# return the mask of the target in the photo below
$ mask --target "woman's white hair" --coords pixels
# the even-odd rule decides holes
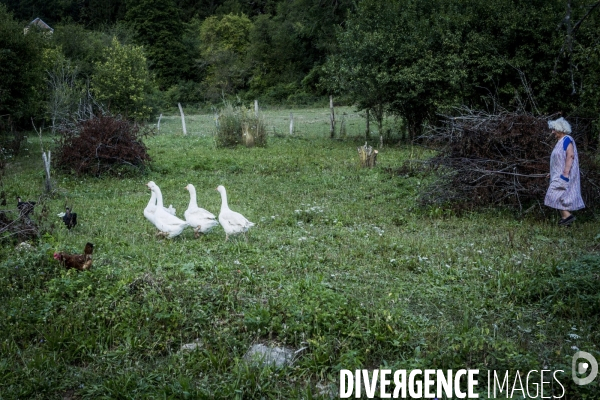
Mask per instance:
[[[548,125],[550,129],[557,131],[562,132],[566,134],[570,134],[571,132],[571,125],[562,117],[559,118],[555,120],[548,121]]]

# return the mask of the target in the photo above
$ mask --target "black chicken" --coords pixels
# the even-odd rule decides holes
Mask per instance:
[[[37,202],[29,201],[22,201],[21,197],[19,195],[17,198],[17,207],[22,217],[28,217],[29,215],[33,210],[36,203]]]
[[[64,216],[62,218],[65,225],[69,230],[77,225],[77,215],[76,213],[72,213],[70,208],[66,206],[66,211]]]

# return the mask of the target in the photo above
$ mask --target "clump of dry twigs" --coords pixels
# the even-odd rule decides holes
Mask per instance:
[[[96,176],[104,174],[119,175],[125,172],[138,172],[143,170],[151,160],[146,147],[142,141],[142,137],[148,133],[138,125],[121,118],[104,114],[79,121],[71,128],[61,130],[55,157],[56,165],[59,169],[73,171],[78,174],[88,174]]]
[[[550,117],[538,117],[525,113],[501,112],[494,114],[462,108],[457,116],[445,117],[441,125],[430,129],[423,137],[428,143],[433,143],[439,154],[428,161],[428,165],[440,173],[440,178],[421,194],[420,203],[426,205],[450,203],[456,207],[469,209],[482,206],[501,205],[515,208],[522,212],[524,208],[542,204],[548,187],[549,158],[556,142],[548,127],[547,122]],[[599,197],[600,170],[590,157],[578,147],[580,163],[582,193],[587,206],[593,206]],[[577,132],[572,133],[577,144]]]
[[[25,241],[36,238],[40,235],[40,227],[33,221],[27,217],[14,212],[14,210],[0,210],[0,238],[3,239],[15,238],[19,241]]]

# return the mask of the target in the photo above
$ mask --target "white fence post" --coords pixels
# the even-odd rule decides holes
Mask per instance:
[[[187,135],[187,133],[185,119],[184,113],[182,107],[180,103],[178,103],[178,106],[180,111],[182,123],[183,130],[183,134],[186,135]]]

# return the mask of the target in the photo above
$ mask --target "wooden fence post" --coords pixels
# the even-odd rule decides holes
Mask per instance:
[[[290,135],[293,135],[294,131],[294,120],[293,113],[290,113],[290,122],[289,131]]]
[[[187,135],[186,125],[185,120],[184,113],[182,107],[180,103],[178,103],[178,106],[180,111],[182,123],[183,131],[184,135]]]
[[[254,103],[255,116],[258,117],[259,108],[258,103],[258,99],[257,101],[255,98]]]
[[[330,95],[330,138],[334,138],[335,136],[335,118],[333,100],[333,96]]]
[[[157,130],[159,133],[160,129],[160,124],[163,114],[161,113],[158,120],[157,126]]]
[[[367,140],[370,139],[370,111],[367,107],[366,112],[366,129],[365,136]]]
[[[48,153],[44,152],[43,151],[42,157],[43,157],[45,173],[46,177],[45,182],[45,190],[47,194],[51,193],[52,189],[51,184],[50,173],[51,157],[51,153],[49,150]]]

